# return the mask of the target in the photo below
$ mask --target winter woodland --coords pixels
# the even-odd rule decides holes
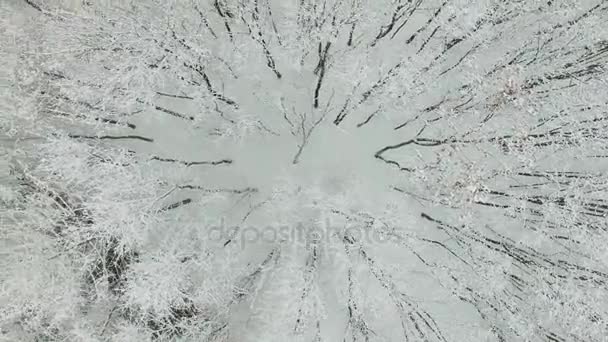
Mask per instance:
[[[495,341],[608,342],[608,1],[604,0],[89,0],[2,0],[0,8],[0,341],[390,341],[427,342]]]

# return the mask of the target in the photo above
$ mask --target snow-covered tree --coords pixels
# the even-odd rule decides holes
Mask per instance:
[[[187,0],[59,1],[13,0],[0,4],[3,74],[0,118],[3,159],[0,271],[0,341],[605,341],[608,334],[608,30],[608,2],[603,0],[550,1],[374,0]]]

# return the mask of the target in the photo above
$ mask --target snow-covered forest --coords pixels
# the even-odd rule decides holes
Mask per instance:
[[[1,0],[0,11],[0,341],[253,341],[600,342],[608,339],[608,0]]]

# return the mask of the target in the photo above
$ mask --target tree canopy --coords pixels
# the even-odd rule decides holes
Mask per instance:
[[[57,1],[15,0],[0,4],[2,71],[0,110],[2,169],[0,193],[0,341],[605,341],[608,333],[608,7],[606,0],[547,1],[379,0],[187,0]]]

